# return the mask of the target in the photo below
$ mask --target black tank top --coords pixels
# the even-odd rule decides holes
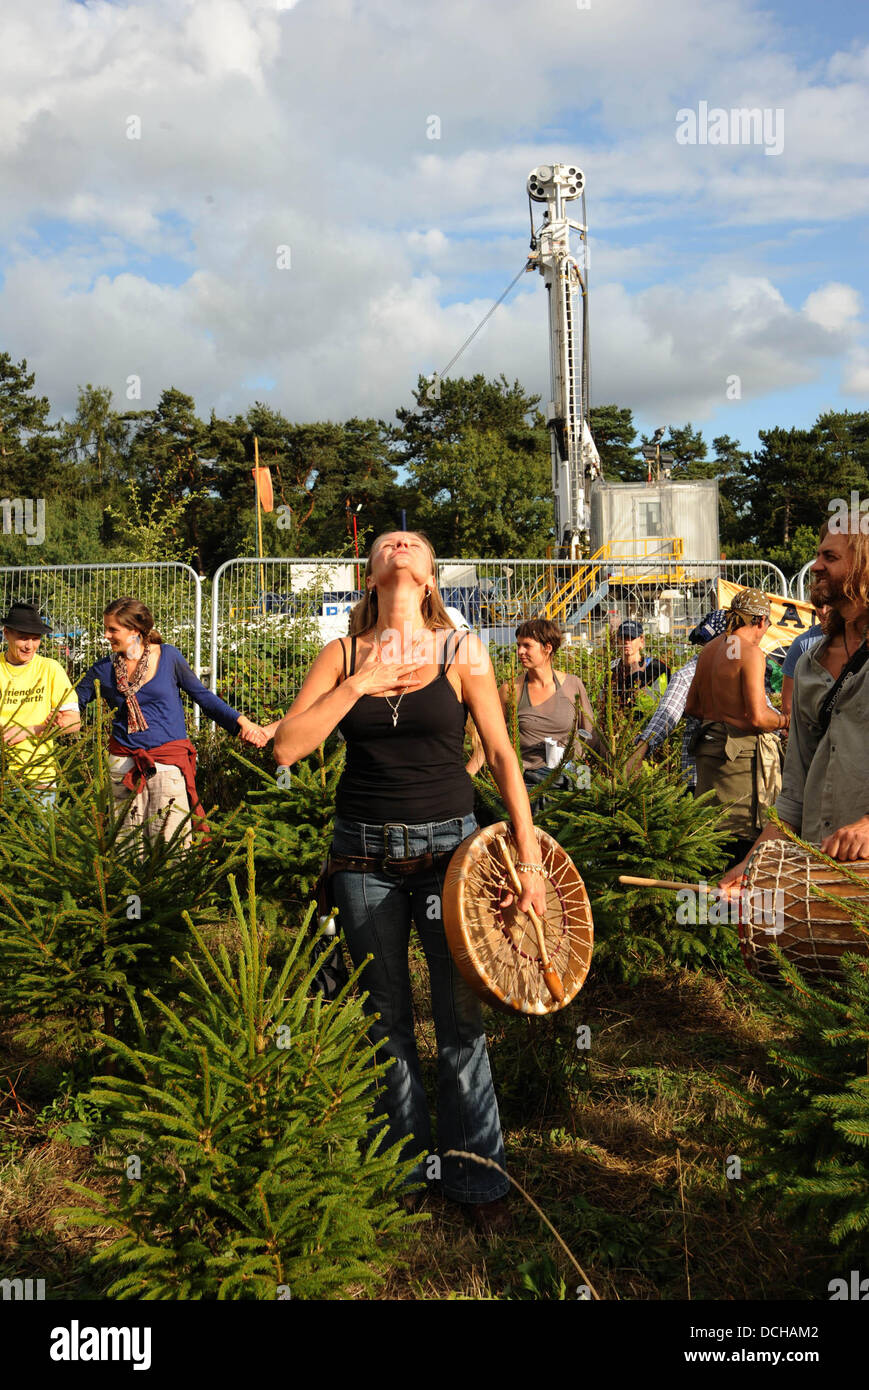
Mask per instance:
[[[465,635],[449,631],[444,643],[438,676],[426,685],[402,695],[397,720],[393,723],[398,697],[361,696],[339,725],[347,744],[346,764],[337,790],[336,813],[345,818],[379,825],[391,822],[414,824],[442,821],[471,814],[474,804],[474,785],[465,770],[463,740],[468,708],[457,697],[446,674]],[[348,673],[346,648],[342,642],[346,675],[355,673],[356,639],[352,638]]]

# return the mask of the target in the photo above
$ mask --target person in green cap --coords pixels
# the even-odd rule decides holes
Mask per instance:
[[[56,795],[54,787],[57,773],[50,732],[72,732],[80,726],[78,701],[69,677],[60,663],[39,653],[41,639],[51,629],[43,621],[35,605],[16,601],[2,620],[6,649],[0,656],[0,728],[9,766],[20,782],[23,791],[47,804],[53,804]]]

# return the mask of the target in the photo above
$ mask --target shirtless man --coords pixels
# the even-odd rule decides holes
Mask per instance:
[[[781,821],[832,858],[845,862],[869,858],[869,741],[866,737],[865,713],[869,674],[866,646],[869,623],[869,535],[836,531],[822,527],[816,558],[812,566],[811,603],[830,606],[825,636],[801,656],[796,668],[792,720],[780,797],[775,806]],[[745,859],[726,872],[721,885],[737,893]],[[770,821],[756,841],[783,837],[780,828]],[[835,685],[844,672],[845,677],[839,689]]]
[[[757,590],[745,589],[735,595],[728,611],[724,633],[707,644],[700,655],[685,709],[686,714],[703,720],[694,750],[697,769],[697,795],[712,790],[721,804],[730,808],[724,824],[734,836],[732,863],[741,859],[765,821],[765,812],[773,803],[781,785],[779,744],[772,734],[788,727],[788,720],[770,705],[765,694],[765,656],[759,644],[770,623],[769,597]]]

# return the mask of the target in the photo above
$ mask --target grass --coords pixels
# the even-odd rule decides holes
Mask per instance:
[[[602,1298],[658,1300],[689,1297],[700,1299],[809,1298],[825,1284],[835,1257],[808,1249],[771,1214],[761,1212],[738,1181],[726,1177],[727,1158],[734,1153],[733,1119],[745,1111],[743,1096],[769,1079],[766,1060],[769,1043],[785,1035],[783,1026],[746,999],[743,985],[697,972],[669,970],[651,974],[635,988],[591,981],[568,1012],[542,1020],[490,1014],[487,1026],[510,1171],[535,1196]],[[452,1204],[430,1198],[430,1223],[420,1227],[407,1267],[392,1278],[385,1295],[400,1298],[576,1298],[576,1271],[533,1210],[514,1194],[515,1231],[491,1243],[474,1236]],[[415,999],[420,1017],[420,1050],[431,1095],[436,1054],[425,1002],[425,966],[418,956],[414,963]],[[574,1046],[579,1022],[591,1028],[591,1049],[582,1053]]]
[[[50,1045],[46,1042],[40,1057],[28,1056],[16,1041],[17,1019],[9,1019],[0,1034],[0,1277],[45,1278],[47,1297],[55,1299],[94,1299],[102,1296],[102,1289],[89,1268],[89,1257],[95,1240],[105,1239],[105,1235],[82,1232],[68,1226],[59,1213],[69,1200],[65,1183],[91,1178],[91,1153],[87,1145],[88,1113],[75,1099],[68,1057],[61,1039]]]
[[[722,1299],[797,1299],[817,1296],[836,1269],[830,1248],[799,1237],[756,1203],[741,1181],[726,1177],[727,1158],[740,1153],[734,1123],[745,1111],[745,1097],[773,1079],[766,1062],[769,1045],[788,1035],[784,1023],[757,1005],[745,980],[668,968],[648,975],[635,987],[592,978],[570,1010],[542,1020],[488,1013],[487,1029],[510,1171],[542,1207],[603,1299],[687,1299]],[[29,1057],[14,1042],[14,1019],[0,1036],[0,1271],[46,1278],[48,1298],[99,1298],[102,1291],[87,1262],[95,1237],[66,1227],[57,1212],[68,1203],[67,1180],[91,1181],[88,1118],[76,1100],[62,1047]],[[460,1210],[433,1192],[423,1208],[429,1218],[415,1227],[402,1266],[393,1268],[382,1287],[359,1296],[395,1299],[575,1299],[579,1281],[575,1269],[544,1224],[515,1191],[510,1199],[516,1225],[510,1234],[490,1242],[472,1231]],[[436,1052],[423,953],[412,949],[412,971],[421,1060],[433,1104],[436,1081]],[[591,1048],[576,1048],[578,1024],[591,1028]]]

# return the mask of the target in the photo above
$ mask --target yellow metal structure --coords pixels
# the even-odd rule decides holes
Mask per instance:
[[[572,572],[568,579],[556,584],[553,577],[541,583],[539,595],[546,617],[562,624],[570,612],[585,601],[605,579],[611,586],[632,585],[666,586],[683,580],[685,573],[682,563],[684,550],[682,537],[629,538],[606,543],[581,563],[572,562]],[[660,559],[663,571],[618,571],[618,561],[648,559]],[[557,567],[563,571],[565,565]]]

